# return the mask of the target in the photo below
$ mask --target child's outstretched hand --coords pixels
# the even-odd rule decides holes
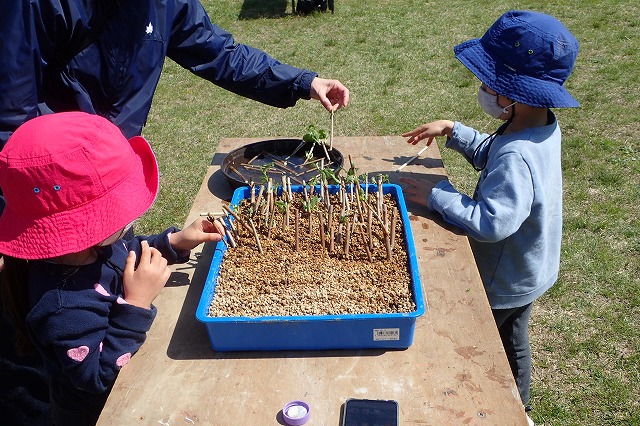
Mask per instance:
[[[125,300],[129,304],[148,309],[150,308],[153,301],[157,296],[165,285],[170,276],[171,272],[167,265],[167,261],[157,249],[150,247],[147,241],[141,241],[141,248],[142,246],[139,266],[135,269],[136,256],[135,252],[131,251],[127,258],[123,276]]]
[[[213,223],[203,216],[202,218],[197,219],[190,225],[178,232],[169,235],[169,242],[174,250],[179,251],[186,251],[191,250],[203,242],[216,242],[221,240],[225,232],[221,223],[217,220]]]
[[[420,141],[426,138],[429,138],[427,145],[430,145],[436,136],[445,136],[452,137],[452,133],[454,122],[449,120],[439,120],[424,124],[408,132],[402,134],[403,137],[408,137],[407,143],[416,144]]]

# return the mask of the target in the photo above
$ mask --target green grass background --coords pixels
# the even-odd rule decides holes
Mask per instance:
[[[430,120],[441,118],[459,120],[478,129],[493,131],[499,123],[482,113],[475,100],[478,82],[453,56],[453,45],[480,35],[508,9],[531,9],[557,16],[582,43],[575,71],[565,86],[583,104],[579,109],[556,110],[563,131],[564,205],[564,232],[560,277],[556,285],[534,305],[530,337],[533,345],[532,416],[538,425],[640,425],[640,279],[640,195],[640,132],[639,128],[640,92],[640,7],[636,1],[590,0],[523,1],[336,0],[336,14],[320,13],[309,16],[292,15],[289,0],[203,0],[212,20],[235,35],[237,41],[261,48],[283,62],[316,71],[323,77],[337,78],[351,89],[351,105],[335,114],[335,136],[398,135]],[[162,188],[154,207],[140,220],[139,232],[156,232],[171,224],[182,225],[221,137],[301,137],[309,124],[328,125],[328,115],[317,101],[303,101],[284,111],[236,96],[194,76],[169,60],[166,64],[144,133],[158,154]],[[451,182],[466,192],[472,191],[477,176],[461,157],[445,149],[439,143]]]

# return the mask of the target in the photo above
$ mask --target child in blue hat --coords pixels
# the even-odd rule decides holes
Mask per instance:
[[[447,136],[446,147],[460,152],[480,174],[473,198],[461,193],[446,180],[401,178],[406,197],[440,213],[446,221],[463,229],[468,234],[477,264],[523,404],[528,407],[530,387],[531,361],[528,326],[532,303],[552,286],[558,278],[562,225],[561,131],[555,115],[549,108],[578,107],[579,103],[565,90],[564,83],[572,72],[580,44],[563,24],[550,15],[529,11],[509,11],[500,17],[481,38],[467,41],[454,48],[455,55],[481,82],[478,92],[478,103],[487,114],[504,122],[494,133],[485,134],[454,121],[440,120],[425,124],[403,135],[413,145],[426,138],[429,145],[438,136]]]

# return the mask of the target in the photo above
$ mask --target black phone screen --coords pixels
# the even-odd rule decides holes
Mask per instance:
[[[342,426],[398,426],[398,402],[391,400],[348,399],[344,405],[343,419]]]

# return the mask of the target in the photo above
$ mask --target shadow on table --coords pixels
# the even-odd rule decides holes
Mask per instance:
[[[231,200],[233,193],[233,189],[222,171],[221,166],[224,159],[228,153],[216,153],[213,158],[210,164],[212,166],[217,166],[218,168],[210,177],[207,182],[207,186],[210,193],[215,197],[220,200],[226,201],[227,203]]]
[[[240,359],[273,358],[328,357],[369,356],[379,356],[388,351],[405,350],[399,349],[322,350],[217,352],[211,348],[206,326],[196,319],[196,312],[208,273],[210,263],[217,248],[216,244],[206,243],[201,253],[197,255],[195,262],[191,262],[183,268],[188,269],[195,268],[189,285],[189,275],[178,268],[173,274],[168,285],[175,286],[190,285],[188,290],[167,350],[167,356],[172,359],[179,360],[208,359]],[[234,192],[219,168],[212,174],[207,183],[209,191],[220,200],[229,201]],[[438,214],[429,211],[423,206],[411,202],[407,207],[411,221],[417,220],[421,217],[429,219],[453,233],[460,234],[460,230],[444,222]],[[409,156],[399,156],[392,159],[382,159],[390,164],[391,170],[376,171],[375,175],[379,174],[388,175],[392,183],[397,183],[400,176],[419,178],[421,173],[411,172],[395,172],[396,168],[408,160]],[[412,165],[422,165],[431,173],[440,174],[444,173],[442,160],[425,158],[416,160]],[[217,166],[221,165],[226,153],[215,153],[211,165]]]
[[[179,360],[208,359],[241,359],[274,358],[332,357],[361,356],[378,356],[384,354],[388,349],[339,350],[263,351],[217,352],[211,348],[205,325],[196,319],[196,312],[208,273],[209,267],[217,246],[212,243],[206,243],[195,264],[195,270],[167,350],[167,356],[172,359]]]

